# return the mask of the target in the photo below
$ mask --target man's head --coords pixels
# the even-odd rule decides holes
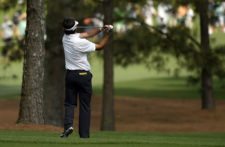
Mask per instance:
[[[76,30],[78,23],[75,19],[71,18],[65,18],[63,21],[63,26],[65,34],[73,34],[77,31]]]

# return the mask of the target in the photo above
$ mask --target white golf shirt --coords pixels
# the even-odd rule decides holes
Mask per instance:
[[[64,51],[65,57],[65,63],[66,69],[71,70],[83,70],[90,71],[91,69],[90,65],[87,58],[87,54],[90,52],[95,51],[96,48],[94,43],[91,42],[86,39],[80,38],[80,34],[78,33],[74,33],[76,34],[72,34],[68,35],[64,34],[63,39],[62,39]]]

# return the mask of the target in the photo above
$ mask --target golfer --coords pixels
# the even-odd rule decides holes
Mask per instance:
[[[106,25],[101,29],[94,28],[88,32],[78,33],[76,31],[78,23],[75,19],[67,18],[63,20],[64,35],[62,39],[65,57],[66,74],[65,81],[65,99],[64,106],[65,110],[64,121],[64,132],[59,137],[68,137],[73,131],[74,110],[77,106],[77,102],[79,99],[79,134],[80,138],[89,138],[90,122],[90,105],[92,93],[92,75],[90,71],[91,69],[90,65],[87,58],[88,53],[98,50],[100,50],[104,47],[108,40],[109,36],[106,34],[99,43],[96,44],[89,41],[86,38],[92,37],[103,31],[103,32],[107,32],[111,29],[111,25]]]

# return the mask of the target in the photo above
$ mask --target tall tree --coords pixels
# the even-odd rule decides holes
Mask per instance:
[[[209,61],[211,55],[210,42],[208,28],[209,24],[208,13],[208,0],[202,0],[198,2],[198,6],[200,15],[201,41],[202,59],[203,60],[202,63],[201,77],[202,91],[201,95],[202,99],[202,108],[205,109],[211,109],[215,107],[215,103],[213,97],[212,90],[213,92],[212,74],[212,70],[209,63],[210,63],[210,59]]]
[[[46,48],[46,56],[45,73],[46,71],[45,80],[45,86],[44,97],[45,97],[44,101],[45,119],[46,123],[58,126],[61,126],[63,123],[63,101],[65,96],[64,91],[64,74],[65,69],[64,56],[62,44],[62,34],[63,36],[62,23],[64,17],[73,17],[72,12],[72,7],[67,7],[71,4],[71,0],[59,1],[54,1],[48,0],[47,3],[47,7],[48,13],[46,19],[46,31],[48,38],[47,37]]]
[[[75,1],[71,0],[64,0],[58,1],[47,0],[47,12],[46,28],[47,36],[46,49],[45,80],[44,102],[45,118],[47,124],[53,124],[51,125],[61,126],[63,123],[63,111],[64,89],[64,74],[65,69],[64,56],[62,44],[62,34],[63,36],[62,22],[65,17],[72,17],[79,21],[83,18],[89,16],[87,15],[93,13],[93,5],[92,1],[87,1],[79,0]]]
[[[54,1],[48,0],[47,3],[47,11],[48,11],[46,19],[46,31],[48,38],[47,36],[46,49],[46,56],[45,73],[46,71],[45,80],[44,103],[45,117],[46,123],[58,126],[61,126],[63,123],[63,109],[64,89],[64,73],[65,69],[64,62],[64,55],[61,41],[63,33],[61,24],[64,17],[71,14],[72,13],[68,11],[72,11],[70,7],[65,7],[71,2],[70,0],[60,1]]]
[[[27,22],[26,41],[26,45],[24,59],[23,75],[22,88],[19,114],[18,123],[27,123],[42,124],[44,123],[43,106],[43,93],[44,71],[44,58],[45,54],[44,37],[45,23],[44,12],[44,0],[27,0]]]
[[[115,128],[115,123],[114,104],[114,86],[113,81],[114,77],[113,70],[113,50],[112,41],[109,41],[104,50],[104,73],[103,98],[102,113],[101,126],[101,130],[114,130]],[[104,0],[103,3],[104,23],[107,24],[112,24],[113,22],[113,0]]]

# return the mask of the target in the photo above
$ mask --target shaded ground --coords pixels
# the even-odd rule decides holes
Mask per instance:
[[[217,109],[210,111],[205,111],[201,110],[200,105],[200,101],[194,100],[183,100],[149,99],[142,99],[126,98],[116,98],[115,104],[116,110],[116,130],[121,131],[143,131],[166,132],[170,131],[175,132],[225,132],[225,114],[224,116],[225,108],[225,102],[221,100],[217,102]],[[38,130],[45,131],[43,130],[54,131],[62,131],[62,128],[50,126],[30,125],[17,125],[16,122],[18,114],[19,104],[19,100],[0,100],[0,129],[10,129],[19,130],[23,129],[28,130]],[[101,99],[100,97],[94,97],[92,101],[92,130],[99,130],[100,123]],[[77,121],[75,120],[75,126],[77,125]],[[75,119],[77,118],[77,113]]]

